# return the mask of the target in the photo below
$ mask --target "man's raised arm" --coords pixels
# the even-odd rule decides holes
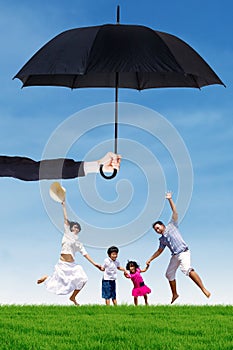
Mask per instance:
[[[172,212],[172,220],[176,222],[178,221],[178,213],[175,205],[172,198],[172,192],[167,192],[166,194],[166,198],[169,202]]]

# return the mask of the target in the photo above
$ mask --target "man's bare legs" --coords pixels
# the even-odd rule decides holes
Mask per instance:
[[[189,276],[196,284],[202,291],[206,296],[208,298],[209,298],[211,294],[204,286],[201,279],[197,273],[193,270],[189,273]]]
[[[189,277],[196,283],[196,285],[200,288],[207,298],[209,298],[211,294],[204,286],[201,279],[197,273],[193,270],[189,273]],[[179,296],[176,289],[176,280],[172,280],[174,281],[169,281],[170,286],[172,293],[172,298],[171,305]]]
[[[169,281],[170,286],[172,293],[172,297],[171,304],[174,303],[174,302],[179,296],[176,289],[176,280],[171,280],[173,281]]]

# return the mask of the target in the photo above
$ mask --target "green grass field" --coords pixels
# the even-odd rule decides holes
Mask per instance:
[[[116,307],[110,306],[89,305],[77,307],[73,306],[33,306],[1,305],[0,310],[1,314],[0,345],[0,350],[51,350],[65,349],[70,350],[84,349],[123,350],[156,349],[179,350],[183,349],[188,350],[202,349],[215,350],[233,349],[233,306],[227,306],[147,306],[133,306],[121,305]]]

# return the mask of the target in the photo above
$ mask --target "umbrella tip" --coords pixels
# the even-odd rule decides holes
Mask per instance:
[[[120,22],[120,5],[117,5],[117,24],[121,23]]]

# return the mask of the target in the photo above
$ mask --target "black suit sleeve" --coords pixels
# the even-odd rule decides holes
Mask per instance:
[[[30,158],[14,156],[15,157],[5,156],[0,156],[0,177],[11,177],[26,181],[34,181],[54,179],[70,179],[78,177],[85,176],[84,169],[84,162],[76,161],[72,159],[62,158],[37,161],[30,159]]]

